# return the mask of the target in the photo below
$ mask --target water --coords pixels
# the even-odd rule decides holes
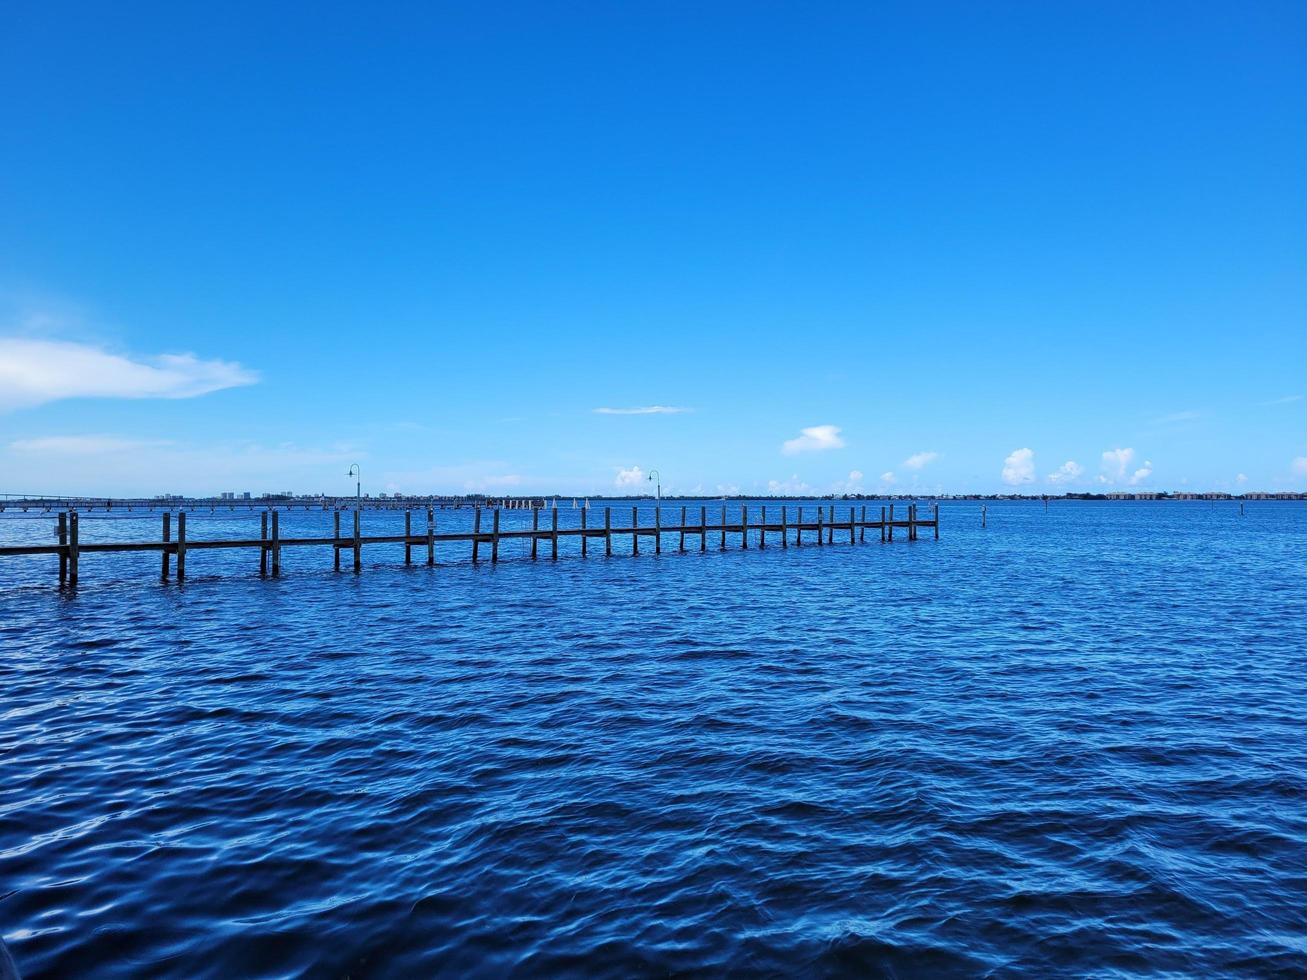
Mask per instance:
[[[505,546],[510,562],[403,568],[401,548],[374,548],[362,576],[331,574],[326,549],[287,550],[281,580],[258,580],[255,555],[191,552],[185,586],[157,582],[158,557],[84,556],[79,591],[58,593],[50,559],[0,561],[0,931],[27,976],[658,974],[676,971],[913,975],[1269,975],[1307,972],[1307,505],[1232,503],[990,503],[985,531],[974,502],[943,505],[943,540],[738,551],[678,554],[669,535],[662,556],[578,558],[571,540],[559,562],[518,560],[526,545]],[[158,516],[83,523],[83,540],[156,535]],[[248,534],[249,516],[192,516],[190,537]],[[0,538],[46,540],[49,524],[7,517]],[[282,533],[318,533],[325,516],[295,513]],[[400,517],[366,515],[369,531]],[[442,530],[467,516],[439,512]]]

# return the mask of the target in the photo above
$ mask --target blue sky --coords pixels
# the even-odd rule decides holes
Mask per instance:
[[[360,462],[366,490],[596,493],[626,487],[655,466],[671,491],[1077,490],[1110,487],[1269,489],[1307,486],[1307,8],[1301,3],[727,4],[83,4],[19,2],[0,19],[0,491],[126,493],[350,489],[346,466]]]

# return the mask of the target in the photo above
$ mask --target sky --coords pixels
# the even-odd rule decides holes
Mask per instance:
[[[1307,5],[1299,2],[314,4],[81,3],[13,0],[0,18],[0,492],[109,495],[251,491],[353,492],[350,463],[360,464],[364,492],[621,493],[645,491],[656,469],[665,493],[761,493],[1307,489]]]

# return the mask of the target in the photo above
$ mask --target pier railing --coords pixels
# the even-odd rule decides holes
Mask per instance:
[[[266,510],[260,516],[260,537],[240,539],[192,539],[187,536],[186,511],[173,513],[162,514],[160,539],[149,541],[81,541],[79,512],[59,512],[56,521],[57,544],[0,546],[0,557],[46,555],[57,556],[59,584],[77,584],[82,555],[153,552],[160,554],[160,575],[166,581],[173,566],[178,582],[185,578],[188,553],[221,549],[257,550],[260,575],[280,576],[283,548],[330,547],[335,570],[341,570],[342,552],[350,555],[354,572],[361,572],[363,547],[403,544],[405,564],[413,564],[415,549],[428,565],[437,565],[437,545],[469,544],[471,561],[499,561],[502,542],[528,540],[532,559],[538,558],[543,546],[552,560],[558,560],[561,540],[579,537],[581,558],[588,555],[591,544],[602,544],[605,556],[612,556],[614,540],[629,537],[633,556],[640,553],[641,539],[651,540],[654,554],[662,553],[666,537],[673,536],[679,551],[707,551],[711,542],[724,551],[732,542],[747,550],[751,542],[758,548],[866,542],[868,530],[878,535],[880,543],[893,543],[896,528],[905,532],[903,540],[916,541],[922,528],[939,538],[938,503],[922,519],[915,504],[907,504],[906,513],[896,517],[893,503],[869,517],[867,505],[849,506],[842,520],[834,507],[817,506],[815,516],[805,521],[804,508],[774,507],[761,506],[752,522],[749,506],[738,507],[739,520],[731,522],[727,507],[722,507],[718,523],[709,523],[709,507],[700,505],[695,523],[686,506],[680,507],[679,524],[662,524],[662,508],[654,508],[652,523],[640,524],[638,508],[632,506],[629,526],[614,526],[612,507],[603,507],[603,525],[590,524],[590,509],[581,508],[577,526],[560,527],[558,509],[533,509],[531,528],[501,529],[501,508],[475,508],[471,531],[438,532],[434,507],[426,508],[426,528],[414,533],[412,510],[405,511],[403,534],[363,535],[360,510],[334,511],[332,536],[282,537],[279,510]],[[352,526],[342,529],[342,513],[352,516]],[[541,514],[549,515],[543,527]]]

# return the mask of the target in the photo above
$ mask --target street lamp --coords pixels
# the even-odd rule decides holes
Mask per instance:
[[[356,477],[356,507],[361,510],[361,471],[358,463],[352,464],[347,472],[347,477],[351,475]]]
[[[660,473],[657,469],[650,469],[647,480],[656,482],[656,506],[660,506],[661,498]]]

